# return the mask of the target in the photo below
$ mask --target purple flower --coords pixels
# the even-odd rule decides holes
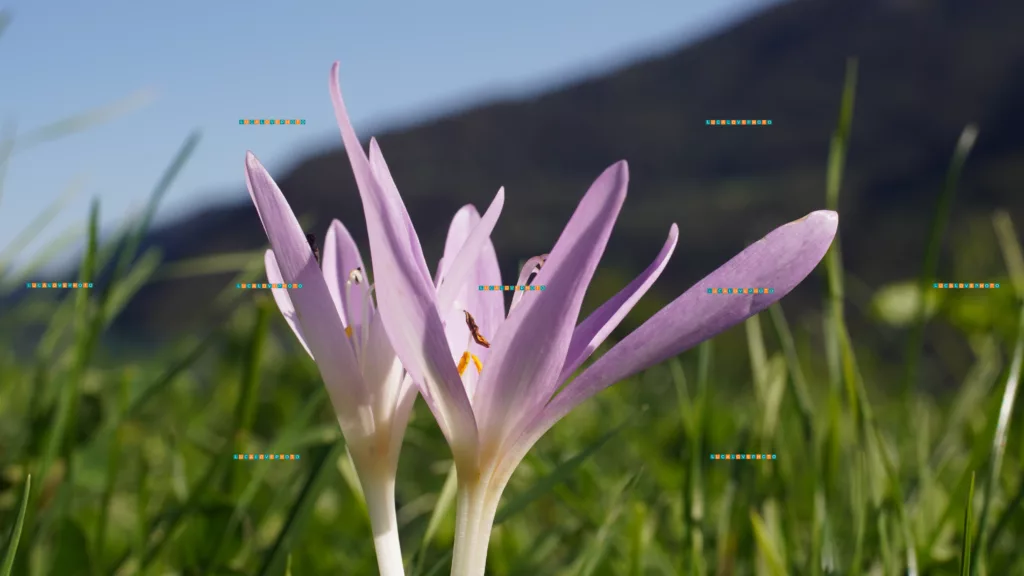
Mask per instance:
[[[663,249],[642,274],[578,325],[581,303],[626,196],[629,169],[623,160],[610,167],[590,187],[550,252],[526,264],[517,285],[536,272],[533,283],[546,286],[544,291],[518,293],[506,318],[501,292],[472,292],[478,284],[502,284],[489,237],[505,199],[502,190],[459,248],[446,249],[437,288],[429,275],[418,237],[376,142],[371,139],[368,156],[363,152],[345,108],[338,84],[338,63],[331,70],[330,88],[345,147],[357,181],[366,218],[381,318],[397,355],[425,398],[452,450],[459,482],[457,525],[452,574],[471,576],[484,574],[487,544],[500,496],[515,468],[533,445],[553,425],[576,406],[612,384],[675,355],[752,316],[786,295],[814,269],[831,245],[839,220],[835,212],[819,211],[773,230],[670,303],[573,379],[568,379],[607,337],[662,272],[675,247],[679,231],[673,224]],[[480,359],[481,373],[467,377],[453,359],[451,345],[461,343]],[[708,287],[772,287],[773,293],[724,296],[707,294]],[[471,335],[470,316],[489,346],[484,346]]]
[[[372,298],[372,287],[358,250],[348,231],[337,219],[330,225],[323,248],[322,271],[298,222],[279,188],[255,156],[250,153],[246,155],[246,183],[272,247],[264,256],[269,283],[302,284],[302,288],[294,290],[272,289],[277,305],[300,342],[316,363],[327,389],[365,497],[373,531],[380,573],[385,576],[404,575],[394,500],[395,476],[400,448],[416,394],[416,390],[397,359]]]
[[[382,575],[404,574],[395,517],[394,482],[400,448],[417,390],[396,358],[375,305],[369,273],[351,236],[339,220],[332,221],[326,236],[321,269],[285,197],[260,162],[250,152],[246,159],[246,179],[252,199],[273,247],[264,254],[269,284],[303,284],[302,290],[272,289],[276,304],[302,346],[317,364],[329,394],[367,501],[373,527],[380,571]],[[450,225],[444,256],[436,274],[437,279],[454,274],[449,265],[481,219],[475,208],[467,206],[457,212]],[[457,329],[449,332],[450,352],[468,387],[474,384],[487,353],[474,354],[467,352],[465,324],[451,323]],[[481,310],[480,321],[489,327],[504,317],[502,301],[465,288],[456,296],[472,310]],[[471,270],[469,280],[474,283],[498,276],[497,259],[489,240],[485,252],[489,263]]]

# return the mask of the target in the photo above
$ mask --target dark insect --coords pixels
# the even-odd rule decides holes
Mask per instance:
[[[312,251],[314,257],[319,266],[321,264],[320,257],[320,251],[314,234],[306,234],[306,239]]]
[[[479,328],[471,314],[467,311],[464,311],[466,323],[473,339],[478,344],[486,348],[490,348],[490,343],[479,333]]]
[[[532,284],[541,270],[546,261],[546,255],[538,257],[539,261],[535,264],[533,268],[529,274],[527,279],[525,283],[528,286]]]

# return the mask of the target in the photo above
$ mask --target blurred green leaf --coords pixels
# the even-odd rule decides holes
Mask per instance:
[[[102,124],[146,106],[154,99],[155,95],[152,91],[144,90],[132,94],[114,103],[92,109],[46,125],[21,135],[15,139],[12,154],[16,154],[49,142],[55,141]]]
[[[946,233],[956,191],[963,168],[978,136],[978,127],[969,124],[963,130],[956,144],[943,188],[939,196],[933,215],[923,264],[918,281],[922,287],[928,286],[938,281],[937,276],[941,246]],[[907,394],[917,386],[918,366],[922,349],[927,316],[920,312],[914,315],[915,323],[906,348],[906,371],[903,393]]]
[[[999,210],[993,216],[993,223],[1006,266],[1009,272],[1012,284],[1019,300],[1024,301],[1024,255],[1011,218],[1005,210]]]
[[[434,540],[441,525],[451,511],[456,501],[458,486],[458,478],[454,463],[449,468],[445,482],[438,496],[419,547],[416,560],[414,574],[423,574],[423,563],[426,557],[426,551]]]
[[[984,561],[984,555],[987,549],[983,544],[987,535],[988,520],[991,506],[998,488],[1004,457],[1007,438],[1010,427],[1013,409],[1024,363],[1024,305],[1019,313],[1019,327],[1014,351],[1001,401],[997,423],[993,439],[989,470],[977,532],[977,541],[974,545],[976,552],[971,558],[970,570],[972,574],[979,560]],[[973,475],[972,477],[972,494],[973,492]]]
[[[934,315],[938,307],[938,296],[941,292],[924,288],[918,282],[899,282],[882,287],[875,294],[871,305],[873,314],[880,320],[891,326],[902,328],[912,326],[922,313],[927,317]]]
[[[607,545],[611,535],[612,528],[618,520],[621,514],[623,505],[622,499],[635,485],[641,473],[637,472],[624,479],[614,488],[601,525],[598,531],[578,561],[579,568],[576,573],[579,576],[592,576],[604,560],[607,554]]]
[[[7,545],[4,554],[3,564],[0,567],[0,576],[10,576],[13,568],[19,545],[30,496],[31,492],[31,481],[32,477],[30,473],[26,478],[22,492],[21,501],[18,514],[7,541]]]
[[[332,444],[318,447],[312,450],[314,463],[309,475],[288,513],[286,521],[270,549],[266,554],[259,572],[260,576],[268,576],[283,568],[292,547],[296,544],[315,503],[325,486],[335,467],[335,461],[345,453],[345,442],[340,440]]]
[[[0,38],[5,33],[11,21],[10,13],[6,10],[2,10],[0,13]]]
[[[974,496],[975,475],[972,471],[970,485],[965,505],[963,519],[963,532],[960,567],[960,576],[970,576],[972,573],[971,549],[972,543],[972,508]]]
[[[560,463],[553,471],[536,482],[527,490],[512,497],[498,510],[494,522],[495,527],[519,513],[535,501],[548,493],[556,486],[564,482],[589,458],[593,455],[612,438],[621,432],[627,424],[627,420],[594,440],[581,451],[572,457]]]
[[[766,562],[770,573],[774,576],[786,576],[786,572],[781,555],[775,543],[769,533],[761,516],[754,511],[751,511],[750,518],[755,535],[758,548]]]
[[[93,569],[89,546],[88,538],[78,522],[71,518],[64,518],[59,524],[56,532],[57,546],[52,560],[51,573],[55,576],[86,576],[91,575]]]

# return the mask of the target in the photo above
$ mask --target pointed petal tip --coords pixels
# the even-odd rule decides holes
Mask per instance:
[[[245,162],[247,170],[256,171],[265,171],[264,167],[260,161],[253,152],[247,150]]]
[[[629,169],[628,162],[624,159],[622,159],[613,164],[609,169],[609,171],[614,171],[615,175],[628,180],[629,176]]]
[[[839,217],[837,212],[830,210],[818,210],[812,212],[792,223],[798,223],[808,221],[825,225],[838,226],[838,221]]]
[[[678,238],[679,228],[677,223],[673,222],[670,227],[669,233],[669,237],[673,239]]]
[[[339,219],[335,218],[329,223],[328,230],[334,229],[338,232],[342,232],[348,233],[347,229]]]

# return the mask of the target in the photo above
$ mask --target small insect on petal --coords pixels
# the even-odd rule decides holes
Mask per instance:
[[[543,255],[538,257],[539,261],[535,264],[527,279],[525,283],[527,285],[531,285],[537,275],[541,270],[546,260],[547,255]]]
[[[349,272],[349,282],[353,284],[358,285],[363,282],[363,274],[361,268],[358,267]]]
[[[312,251],[314,257],[318,265],[322,265],[320,255],[320,251],[317,242],[315,234],[306,234],[306,239]]]
[[[486,348],[490,348],[490,345],[488,341],[484,336],[480,334],[479,328],[470,312],[464,310],[465,317],[467,326],[471,334],[472,339],[478,344]]]

